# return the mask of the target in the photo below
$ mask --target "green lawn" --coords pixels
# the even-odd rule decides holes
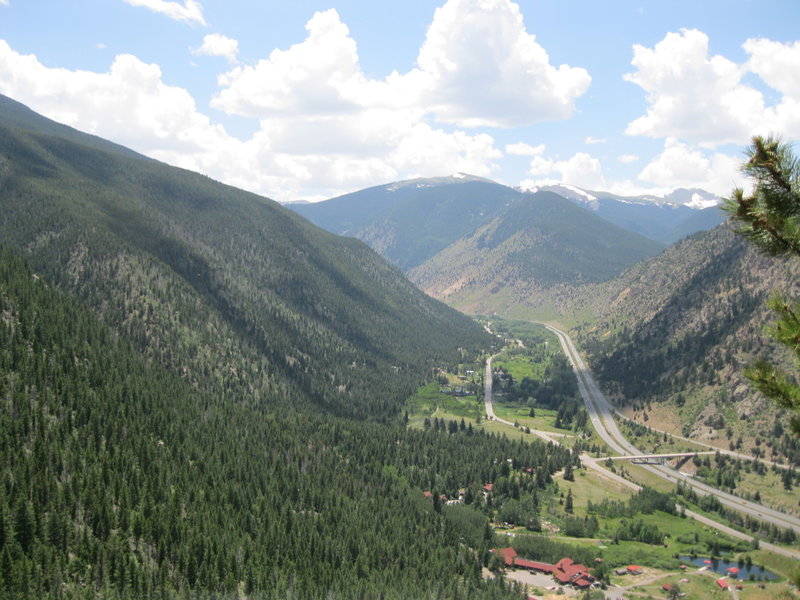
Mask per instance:
[[[574,509],[577,514],[584,515],[589,501],[596,504],[606,500],[625,501],[633,495],[634,491],[623,485],[606,478],[592,470],[582,469],[575,471],[575,481],[567,481],[562,478],[557,479],[559,488],[566,494],[569,489],[572,493]]]
[[[526,377],[537,380],[542,378],[545,365],[541,362],[537,362],[531,357],[523,355],[515,355],[505,352],[495,358],[492,363],[494,368],[503,368],[512,376],[515,381],[520,381]]]

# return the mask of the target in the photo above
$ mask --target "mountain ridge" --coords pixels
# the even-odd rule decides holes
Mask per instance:
[[[0,232],[6,244],[24,253],[38,273],[89,304],[117,329],[135,337],[144,351],[200,384],[265,398],[294,393],[333,410],[368,416],[372,404],[375,418],[386,418],[401,405],[407,386],[446,354],[488,338],[476,323],[426,297],[361,241],[333,236],[275,202],[210,180],[206,177],[122,152],[108,151],[92,138],[57,137],[30,127],[22,129],[7,124],[0,105],[0,206]],[[368,390],[382,388],[376,381],[393,382],[396,387],[378,402]],[[226,351],[212,363],[208,363],[220,335]],[[419,346],[429,351],[427,358],[420,357]],[[49,130],[52,123],[44,119],[41,126]]]

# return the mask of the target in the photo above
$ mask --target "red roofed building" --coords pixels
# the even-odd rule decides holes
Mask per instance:
[[[517,568],[546,573],[552,575],[562,584],[570,584],[580,588],[588,588],[595,582],[595,578],[590,574],[586,566],[574,563],[571,558],[562,558],[556,565],[529,560],[519,557],[512,547],[501,549],[493,549],[492,552],[497,554],[504,562],[506,566],[513,566]]]
[[[493,483],[489,483],[482,487],[487,492],[492,492],[493,490]]]
[[[556,567],[552,564],[537,562],[522,558],[516,557],[513,562],[515,567],[531,570],[534,570],[546,573],[552,573]]]
[[[729,586],[728,582],[723,579],[718,579],[714,582],[723,590],[727,590]]]
[[[511,547],[500,549],[493,549],[492,552],[497,554],[504,562],[505,566],[513,566],[517,555],[516,551]]]
[[[589,572],[587,567],[582,564],[577,564],[569,558],[564,557],[554,567],[553,575],[562,583],[570,583],[582,588],[588,587],[594,582],[594,578]]]

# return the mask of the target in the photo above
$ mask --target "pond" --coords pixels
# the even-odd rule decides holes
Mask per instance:
[[[708,566],[708,570],[718,574],[729,576],[732,579],[736,579],[744,581],[749,580],[775,580],[780,577],[772,572],[759,566],[753,565],[748,566],[746,563],[733,562],[720,559],[714,559],[699,557],[692,558],[688,556],[681,556],[678,558],[686,564],[692,564],[699,568]]]

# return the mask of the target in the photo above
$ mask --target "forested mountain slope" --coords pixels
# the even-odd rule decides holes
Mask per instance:
[[[146,355],[196,385],[233,401],[314,403],[338,414],[384,419],[392,417],[432,365],[461,358],[456,349],[472,353],[488,342],[488,336],[472,321],[422,294],[397,271],[360,241],[337,237],[316,227],[277,203],[218,183],[203,176],[117,151],[92,138],[84,145],[82,134],[47,121],[6,98],[0,105],[0,240],[24,254],[36,273],[79,299]]]
[[[34,275],[22,259],[0,246],[0,526],[0,589],[4,598],[132,599],[165,598],[410,598],[515,598],[500,580],[485,583],[480,570],[490,542],[485,516],[470,507],[443,508],[425,500],[421,491],[432,488],[453,495],[459,488],[496,480],[507,458],[549,476],[572,460],[567,451],[537,443],[512,442],[492,436],[426,432],[326,415],[316,411],[280,411],[261,403],[232,402],[151,361],[89,310]]]
[[[609,279],[637,261],[657,253],[663,245],[616,226],[554,193],[545,191],[532,194],[521,194],[488,224],[463,237],[422,265],[409,272],[409,278],[428,293],[467,312],[484,313],[494,311],[504,315],[511,306],[525,302],[559,284],[577,285]]]
[[[423,263],[455,241],[491,221],[494,216],[520,195],[518,191],[485,179],[464,175],[447,177],[411,180],[373,187],[314,204],[291,204],[287,206],[324,228],[338,234],[356,237],[365,242],[401,269],[408,270]]]
[[[610,282],[575,290],[562,296],[564,314],[593,314],[588,323],[576,328],[576,338],[605,389],[618,398],[618,403],[632,406],[640,421],[647,413],[684,434],[735,443],[740,434],[749,445],[757,435],[775,445],[775,450],[799,456],[798,449],[775,423],[776,408],[753,390],[743,378],[742,369],[758,357],[784,362],[788,357],[763,332],[772,318],[765,301],[776,291],[795,298],[799,292],[800,265],[795,261],[766,257],[735,235],[728,224],[709,232],[697,234],[640,263]]]

